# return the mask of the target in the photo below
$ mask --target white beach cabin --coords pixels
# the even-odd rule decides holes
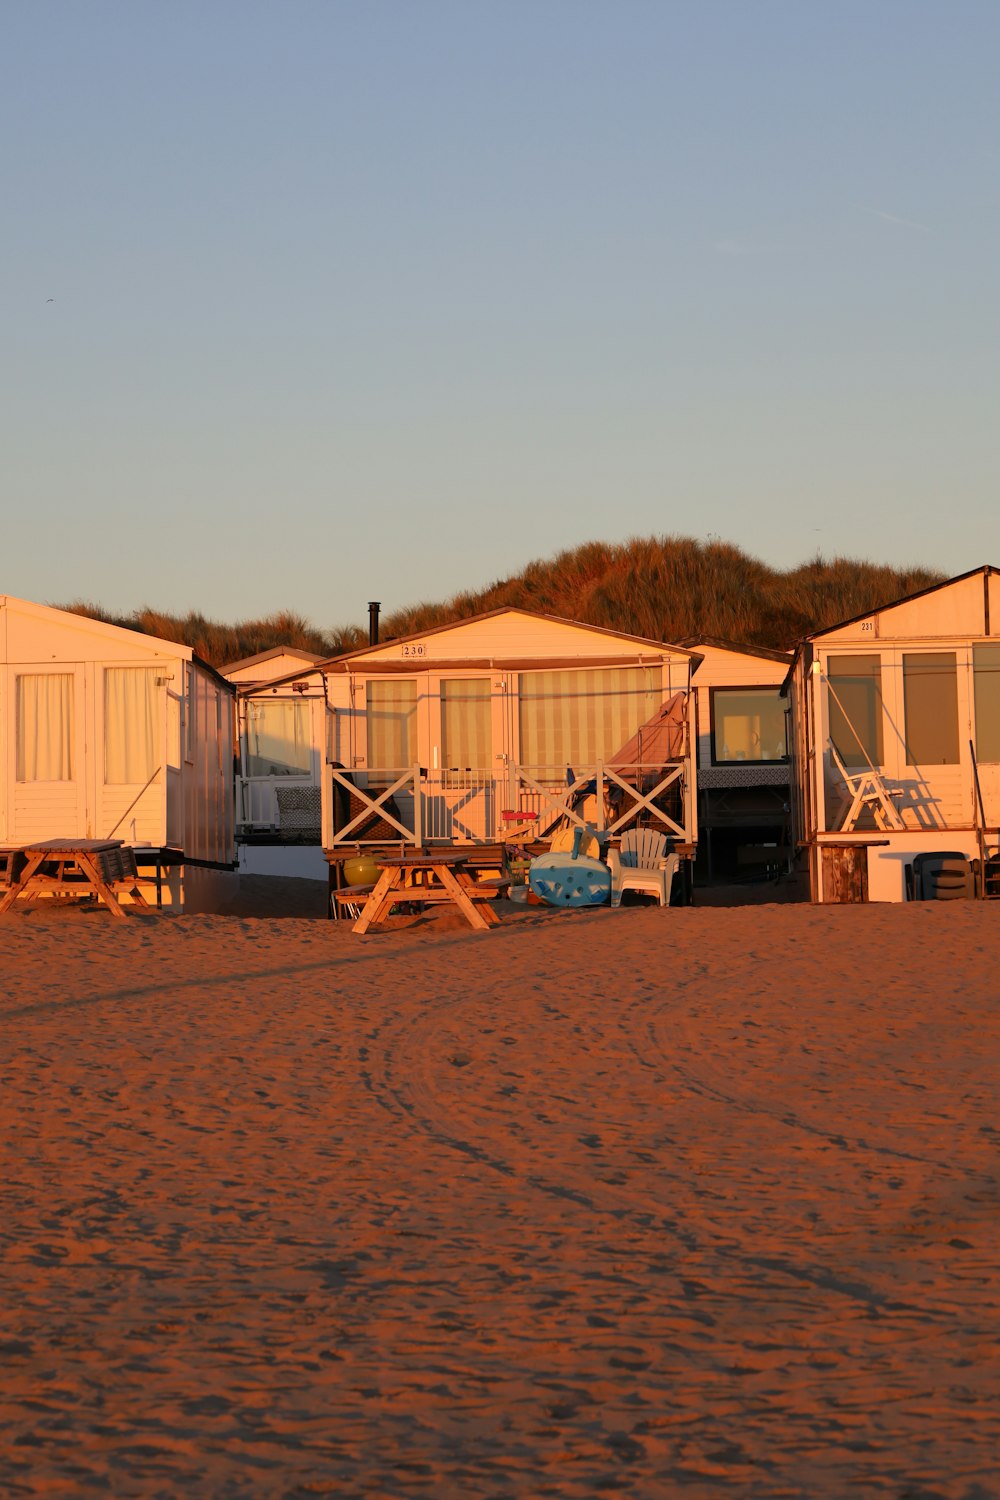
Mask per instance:
[[[54,838],[118,839],[135,848],[146,898],[170,910],[214,910],[235,887],[234,800],[234,689],[187,647],[68,612],[7,596],[0,597],[0,846],[15,847]]]
[[[781,691],[793,654],[700,635],[682,642],[702,658],[695,681],[698,758],[699,849],[696,879],[711,882],[775,875],[788,868],[791,855],[790,772],[786,719],[788,705]]]
[[[221,674],[237,688],[240,764],[237,780],[236,827],[241,873],[293,875],[306,878],[326,879],[327,868],[321,849],[321,788],[326,726],[324,679],[320,672],[307,670],[324,660],[320,655],[284,645],[224,666]]]
[[[996,883],[996,855],[1000,822],[1000,572],[985,566],[809,637],[798,647],[787,683],[792,719],[796,835],[809,866],[811,894],[816,902],[859,898],[843,894],[854,873],[872,901],[906,900],[909,867],[917,854],[956,853],[987,863],[987,885]]]
[[[382,843],[500,845],[512,832],[544,839],[559,821],[590,822],[612,832],[643,819],[662,829],[690,860],[697,840],[691,678],[700,658],[690,650],[511,607],[352,652],[321,664],[327,699],[326,771],[322,786],[322,843],[332,861],[360,847]]]

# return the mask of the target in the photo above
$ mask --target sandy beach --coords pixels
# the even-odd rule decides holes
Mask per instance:
[[[278,918],[133,916],[118,925],[105,911],[18,912],[0,922],[3,1191],[0,1321],[0,1490],[12,1495],[659,1496],[880,1496],[977,1500],[1000,1493],[998,907],[989,903],[515,913],[486,935],[442,911],[358,940],[346,925],[295,916],[291,897]]]

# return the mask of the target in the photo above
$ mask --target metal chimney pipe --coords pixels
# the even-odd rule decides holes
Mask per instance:
[[[369,644],[372,646],[379,644],[379,623],[380,601],[370,601],[368,605],[369,615]]]

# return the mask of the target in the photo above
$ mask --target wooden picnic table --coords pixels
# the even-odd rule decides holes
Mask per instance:
[[[149,909],[148,904],[138,886],[138,874],[133,850],[117,840],[57,839],[24,846],[21,852],[23,862],[12,863],[12,880],[0,903],[0,915],[5,914],[20,897],[29,903],[44,895],[75,899],[94,896],[103,901],[115,916],[124,919],[126,915],[117,897],[116,890],[125,889],[138,907]]]
[[[468,856],[448,849],[422,852],[379,856],[377,863],[381,873],[351,931],[360,934],[385,920],[395,904],[405,901],[454,904],[474,930],[483,931],[499,924],[499,918],[489,905],[489,899],[497,894],[498,885],[492,882],[487,886],[481,885],[465,867]]]

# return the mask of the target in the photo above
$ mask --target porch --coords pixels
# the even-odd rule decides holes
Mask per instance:
[[[640,821],[665,833],[674,843],[693,846],[697,835],[690,761],[686,758],[653,765],[596,762],[580,768],[510,764],[498,775],[478,770],[439,772],[415,765],[406,768],[350,771],[340,765],[328,765],[323,801],[323,847],[330,853],[397,843],[420,848],[431,844],[482,845],[545,842],[559,826],[590,828],[612,837]]]

